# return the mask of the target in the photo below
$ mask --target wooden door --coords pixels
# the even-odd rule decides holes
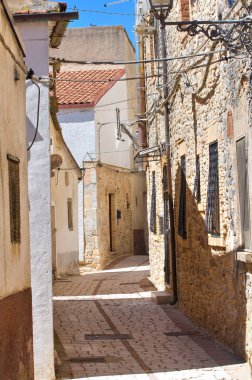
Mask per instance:
[[[110,243],[110,251],[112,252],[116,252],[116,215],[115,198],[115,194],[111,194],[113,193],[109,194],[109,225]]]

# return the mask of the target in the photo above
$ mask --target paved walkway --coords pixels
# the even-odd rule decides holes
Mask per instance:
[[[150,301],[151,289],[144,287],[142,279],[149,276],[149,268],[146,256],[132,256],[124,259],[114,265],[111,269],[79,276],[69,277],[65,280],[57,281],[54,288],[54,323],[56,334],[56,346],[61,363],[56,369],[58,379],[79,379],[83,378],[105,380],[186,380],[190,379],[211,380],[231,379],[247,380],[251,379],[247,365],[215,342],[204,332],[191,323],[176,307],[168,305],[160,306]]]

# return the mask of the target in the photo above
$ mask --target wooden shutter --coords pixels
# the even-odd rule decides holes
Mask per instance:
[[[237,141],[236,145],[237,159],[238,182],[239,194],[240,216],[241,229],[242,241],[242,248],[247,249],[251,249],[251,238],[250,225],[250,221],[249,212],[250,214],[249,205],[249,190],[248,157],[248,149],[246,145],[246,141],[245,137],[244,137]]]
[[[152,174],[152,187],[151,204],[150,222],[150,231],[156,234],[156,184],[155,171],[153,171]]]
[[[208,232],[214,235],[219,235],[220,233],[219,200],[219,183],[218,160],[218,141],[209,146],[209,167],[208,188],[207,203],[206,220],[207,228]]]
[[[21,231],[20,208],[20,188],[19,165],[20,162],[18,158],[11,156],[13,155],[7,154],[8,166],[9,188],[9,199],[10,221],[10,235],[12,244],[21,244]]]
[[[178,234],[185,239],[187,238],[186,217],[186,157],[182,155],[181,160],[181,179],[180,196],[179,213],[179,217]]]

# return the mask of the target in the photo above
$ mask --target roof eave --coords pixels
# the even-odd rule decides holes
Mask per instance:
[[[18,22],[36,22],[34,21],[40,22],[47,21],[64,22],[68,22],[72,20],[78,20],[79,16],[78,12],[53,12],[51,13],[15,13],[13,16],[15,21]]]

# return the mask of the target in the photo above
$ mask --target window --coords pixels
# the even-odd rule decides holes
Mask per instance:
[[[208,187],[207,202],[206,219],[206,223],[208,232],[214,235],[220,235],[219,200],[219,184],[218,161],[218,142],[209,145],[209,168]]]
[[[151,204],[150,222],[150,229],[155,235],[156,233],[156,184],[155,171],[153,171],[152,174],[152,187]]]
[[[126,209],[129,210],[130,208],[129,194],[127,192],[126,194]]]
[[[197,155],[196,160],[196,171],[194,187],[194,197],[199,204],[201,201],[201,197],[200,180],[200,159],[199,155]]]
[[[181,21],[191,20],[190,19],[190,0],[180,0],[180,7]]]
[[[9,198],[10,220],[10,236],[12,244],[21,244],[21,231],[20,208],[20,188],[19,165],[20,162],[18,158],[11,156],[13,155],[7,154],[8,166],[9,188]]]
[[[73,219],[72,204],[72,199],[70,198],[68,198],[67,203],[68,219],[68,227],[71,232],[73,229]]]
[[[187,237],[186,218],[186,157],[182,155],[181,160],[181,179],[180,194],[179,213],[179,217],[178,234],[184,239],[188,238]]]

